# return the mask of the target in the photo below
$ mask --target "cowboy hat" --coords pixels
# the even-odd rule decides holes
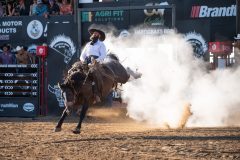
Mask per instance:
[[[105,33],[99,29],[93,28],[91,28],[88,30],[91,36],[94,32],[98,32],[100,35],[100,36],[99,40],[104,41],[106,37]]]
[[[16,52],[21,50],[22,48],[23,50],[23,47],[17,46],[15,50],[16,50]]]
[[[9,46],[11,45],[9,45],[5,43],[5,45],[4,43],[1,47],[2,51],[4,47],[8,47],[7,48],[9,51],[11,47]]]
[[[240,34],[237,34],[237,37],[233,37],[235,38],[233,39],[240,40]]]

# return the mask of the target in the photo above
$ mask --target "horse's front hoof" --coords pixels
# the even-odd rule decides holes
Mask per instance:
[[[61,130],[61,128],[60,127],[56,127],[54,131],[56,132],[60,132]]]
[[[80,129],[77,128],[72,131],[74,134],[80,134]]]

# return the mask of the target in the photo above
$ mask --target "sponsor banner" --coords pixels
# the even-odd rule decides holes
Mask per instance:
[[[178,22],[185,21],[186,25],[190,25],[195,22],[199,20],[206,20],[211,25],[208,25],[210,33],[210,41],[227,40],[233,40],[233,38],[236,34],[236,17],[237,13],[236,8],[236,0],[204,0],[206,1],[198,0],[186,0],[182,1],[176,0],[141,0],[143,1],[135,0],[129,0],[124,3],[117,3],[120,6],[156,6],[169,4],[170,5],[174,4],[176,7],[176,26],[179,26]],[[123,30],[128,30],[133,27],[139,25],[144,25],[150,27],[166,27],[171,28],[172,24],[171,16],[172,17],[171,9],[144,9],[142,10],[132,10],[130,11],[126,10],[123,15],[128,13],[128,17],[124,17],[124,22],[118,23],[114,23],[113,19],[109,19],[109,22],[113,24],[120,32]],[[83,28],[88,28],[90,24],[86,22],[105,24],[103,21],[96,21],[95,14],[89,12],[85,12],[82,16],[83,21],[82,24]],[[114,14],[108,10],[97,15],[98,16],[106,17],[106,22],[108,17],[110,17]],[[116,6],[116,3],[117,2],[99,3],[98,6],[103,7]],[[83,30],[83,45],[88,39],[88,34],[87,30]],[[95,7],[95,3],[93,4],[81,5],[81,7]],[[126,25],[125,20],[127,23]]]
[[[37,98],[29,97],[25,97],[27,98],[12,98],[10,99],[0,98],[0,116],[3,117],[33,117],[37,116],[38,108],[39,107],[38,104]]]
[[[88,40],[89,42],[89,36],[88,29],[91,24],[101,24],[106,25],[110,27],[109,29],[113,30],[113,28],[118,31],[119,30],[127,29],[129,26],[129,11],[116,9],[117,10],[107,11],[94,11],[81,12],[81,16],[82,28],[81,32],[82,36],[82,42],[83,46]],[[89,8],[106,7],[112,7],[116,6],[116,3],[114,3],[108,2],[110,3],[105,3],[79,4],[79,7]],[[129,6],[129,2],[118,2],[118,6]]]
[[[227,6],[219,7],[209,7],[205,5],[201,5],[203,6],[192,6],[191,11],[191,18],[197,18],[214,17],[229,17],[236,16],[236,5]]]
[[[188,0],[186,1],[185,1],[187,8],[186,8],[189,14],[187,15],[191,18],[211,18],[209,19],[221,18],[236,17],[236,1],[234,0],[210,0],[204,1],[198,0],[192,1]]]
[[[72,23],[73,21],[73,16],[54,16],[47,19],[43,17],[39,16],[22,16],[21,18],[17,17],[2,17],[0,23],[0,45],[7,43],[11,44],[14,47],[18,45],[24,46],[28,46],[31,44],[35,45],[37,44],[41,44],[47,41],[47,35],[48,25],[52,23],[57,24],[60,28],[62,23]]]
[[[48,42],[47,40],[48,48],[48,54],[47,58],[48,70],[48,86],[46,86],[48,91],[48,103],[49,109],[48,107],[49,114],[60,114],[64,106],[62,97],[60,89],[59,89],[57,84],[62,82],[63,78],[63,74],[67,72],[67,71],[71,66],[77,59],[77,55],[78,47],[76,29],[77,25],[73,25],[73,23],[65,23],[67,24],[62,24],[61,27],[58,27],[58,24],[49,24],[48,29]]]
[[[83,46],[89,39],[88,27],[93,23],[98,24],[108,25],[115,35],[120,35],[124,31],[128,30],[133,27],[142,26],[139,28],[145,27],[152,28],[151,31],[146,31],[147,32],[159,32],[156,34],[162,33],[162,28],[172,28],[172,13],[171,9],[149,9],[127,10],[121,10],[118,9],[110,11],[94,11],[96,12],[91,11],[81,12],[82,32],[82,42]],[[162,6],[171,4],[173,2],[154,0],[150,2],[148,1],[139,1],[117,2],[118,6]],[[116,2],[103,3],[85,4],[80,4],[80,7],[88,8],[105,7],[116,7]],[[145,32],[139,29],[138,33]]]

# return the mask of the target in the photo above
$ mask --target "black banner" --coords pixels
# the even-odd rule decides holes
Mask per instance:
[[[23,16],[21,17],[1,17],[0,26],[0,46],[5,43],[9,44],[14,48],[19,45],[22,46],[39,45],[47,42],[47,37],[48,25],[53,23],[59,25],[56,27],[60,28],[62,23],[69,23],[73,21],[73,16],[53,16],[49,18],[45,18],[41,16]]]
[[[60,114],[64,106],[62,97],[60,91],[57,84],[62,82],[63,78],[63,75],[77,59],[77,52],[78,50],[77,41],[76,26],[78,25],[73,25],[73,21],[72,23],[68,23],[62,24],[61,28],[56,24],[50,24],[48,30],[48,39],[47,43],[49,47],[48,48],[47,64],[48,74],[48,87],[47,85],[48,91],[48,110],[50,114]]]

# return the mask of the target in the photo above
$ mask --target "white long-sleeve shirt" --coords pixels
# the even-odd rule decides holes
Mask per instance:
[[[81,61],[85,61],[86,57],[93,55],[94,56],[98,56],[98,58],[96,59],[98,62],[102,62],[106,56],[107,53],[105,44],[101,41],[98,40],[95,44],[94,42],[94,45],[89,44],[92,42],[88,42],[84,48],[81,54],[80,59]]]

